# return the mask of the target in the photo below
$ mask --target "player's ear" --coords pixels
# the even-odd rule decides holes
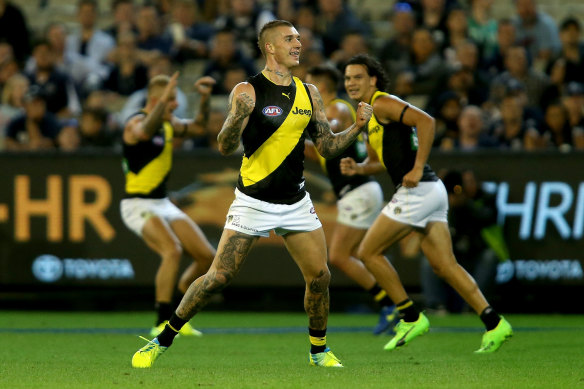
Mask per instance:
[[[370,79],[370,86],[376,86],[377,84],[377,76],[371,76]]]

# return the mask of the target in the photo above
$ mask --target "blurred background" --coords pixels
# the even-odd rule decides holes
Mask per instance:
[[[304,52],[294,74],[303,80],[309,67],[325,63],[341,68],[355,54],[368,53],[380,59],[391,78],[390,92],[424,109],[436,118],[436,137],[429,163],[443,178],[449,192],[451,230],[457,259],[473,274],[494,305],[503,312],[584,313],[584,307],[568,298],[584,294],[584,183],[581,172],[584,161],[584,2],[541,0],[412,0],[408,1],[344,0],[206,0],[0,0],[0,309],[130,310],[151,309],[154,294],[153,279],[159,260],[121,221],[119,210],[124,180],[121,165],[121,132],[126,118],[143,107],[148,78],[180,70],[177,117],[193,117],[199,100],[192,83],[204,74],[216,79],[207,134],[175,144],[176,154],[170,182],[171,197],[203,230],[213,245],[217,244],[236,183],[241,156],[221,157],[216,150],[216,136],[225,118],[227,96],[234,85],[264,68],[256,43],[257,33],[264,23],[275,18],[291,20],[300,33]],[[272,236],[257,243],[238,278],[208,308],[218,310],[302,310],[303,279],[278,237]],[[429,270],[415,243],[405,240],[388,252],[406,287],[423,307],[438,312],[463,312],[468,309]],[[325,176],[317,165],[306,161],[307,186],[328,236],[336,219],[335,197]],[[331,311],[370,312],[369,296],[336,269],[332,268]],[[379,176],[387,201],[394,187],[387,176]]]

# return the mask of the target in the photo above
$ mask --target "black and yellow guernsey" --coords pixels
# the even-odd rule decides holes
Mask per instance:
[[[396,187],[401,185],[404,175],[408,173],[414,166],[418,148],[418,140],[415,128],[406,125],[400,122],[391,122],[387,124],[380,124],[374,114],[370,120],[368,126],[368,134],[369,142],[377,154],[381,162],[386,169]],[[438,177],[427,163],[424,167],[421,182],[426,182],[437,181]],[[376,91],[371,99],[370,105],[373,105],[376,99],[381,96],[390,94],[380,91]]]
[[[172,165],[173,143],[173,128],[170,122],[165,121],[155,134],[150,139],[141,141],[132,145],[123,143],[123,168],[125,175],[125,198],[131,198],[135,197],[159,199],[166,197],[166,185]],[[133,117],[139,114],[145,115],[145,112],[139,112],[131,116]]]
[[[292,204],[302,199],[305,195],[303,172],[304,168],[304,144],[307,128],[311,123],[313,108],[308,87],[295,77],[289,86],[276,85],[261,73],[249,78],[248,82],[254,87],[256,98],[255,106],[249,117],[249,121],[242,133],[242,140],[244,151],[237,187],[244,194],[263,201],[280,204]]]
[[[319,161],[322,168],[326,173],[333,187],[334,192],[339,199],[350,191],[364,184],[373,180],[372,176],[358,175],[349,176],[341,174],[340,167],[340,162],[342,158],[350,157],[358,163],[363,162],[367,157],[367,148],[363,136],[360,134],[356,140],[344,151],[338,156],[328,160],[319,155]],[[353,122],[356,118],[356,114],[352,105],[345,100],[338,98],[332,100],[329,104],[341,103],[347,106],[351,111]]]

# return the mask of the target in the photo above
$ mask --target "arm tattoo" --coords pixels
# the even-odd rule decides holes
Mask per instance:
[[[318,107],[319,112],[315,113],[315,124],[311,129],[309,134],[311,137],[320,154],[327,159],[333,158],[339,154],[355,141],[361,131],[355,124],[352,125],[340,133],[334,134],[331,129],[327,118],[326,120],[324,103],[319,93],[313,94]]]
[[[157,130],[161,127],[163,120],[163,115],[166,107],[166,103],[158,102],[150,113],[148,113],[142,123],[142,127],[144,132],[148,137],[152,137]]]
[[[200,102],[199,111],[199,112],[195,120],[194,119],[194,124],[203,127],[201,128],[206,128],[208,123],[208,121],[210,114],[210,98],[206,97],[203,97]]]
[[[240,100],[236,100],[236,109],[234,113],[231,113],[232,103],[231,101],[229,102],[228,109],[229,114],[217,138],[218,142],[222,147],[225,154],[231,154],[236,150],[240,143],[240,139],[243,122],[253,109]]]

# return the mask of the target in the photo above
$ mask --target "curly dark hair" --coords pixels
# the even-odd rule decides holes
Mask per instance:
[[[367,68],[367,72],[369,76],[374,76],[377,78],[376,85],[377,89],[381,91],[386,91],[389,86],[389,79],[384,69],[380,62],[370,56],[366,54],[360,54],[351,58],[345,65],[345,70],[348,65],[362,65]]]

